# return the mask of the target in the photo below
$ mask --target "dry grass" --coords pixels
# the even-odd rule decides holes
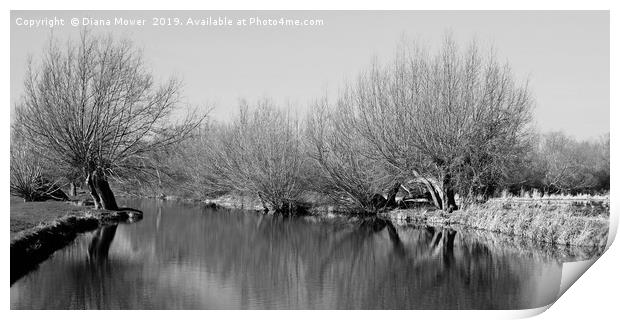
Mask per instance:
[[[555,199],[529,199],[513,197],[509,198],[495,199],[483,204],[475,204],[449,214],[444,212],[431,209],[419,209],[395,210],[385,214],[394,220],[435,225],[459,225],[470,228],[502,233],[507,235],[528,238],[540,243],[585,247],[598,247],[602,248],[606,247],[609,225],[609,203],[607,198],[568,201],[568,197],[560,198],[564,201],[552,201]]]
[[[204,200],[204,203],[211,206],[215,208],[234,209],[248,210],[255,211],[264,211],[264,207],[256,197],[247,196],[236,194],[228,194],[218,197]]]
[[[542,194],[538,189],[534,189],[530,191],[523,191],[523,196],[516,196],[511,194],[506,190],[502,191],[501,197],[490,199],[493,201],[516,200],[552,200],[575,201],[590,201],[597,202],[597,201],[609,203],[609,193],[600,195],[580,194],[573,195],[569,194]]]
[[[487,230],[512,235],[530,238],[545,243],[591,247],[604,247],[607,241],[609,222],[609,206],[590,205],[577,202],[564,202],[534,201],[526,202],[510,200],[504,201],[491,201],[484,204],[473,205],[463,210],[458,211],[450,215],[447,222],[464,225],[474,228]]]

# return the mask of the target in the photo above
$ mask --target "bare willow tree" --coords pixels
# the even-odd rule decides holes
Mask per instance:
[[[505,169],[522,154],[528,131],[527,127],[530,120],[531,99],[526,85],[517,84],[514,80],[509,66],[499,64],[493,54],[482,55],[474,41],[466,50],[460,50],[451,37],[446,37],[442,47],[436,54],[431,54],[419,46],[403,46],[391,62],[384,65],[373,63],[369,69],[361,73],[356,82],[344,89],[335,106],[335,112],[348,115],[348,129],[364,138],[383,159],[396,173],[395,178],[403,182],[417,182],[423,184],[430,193],[437,208],[449,211],[458,208],[454,197],[457,192],[463,197],[470,196],[491,185],[504,174]]]
[[[218,183],[220,189],[227,189],[254,196],[260,199],[265,207],[276,213],[290,214],[299,209],[302,194],[305,189],[303,175],[305,161],[302,146],[300,123],[290,111],[279,109],[270,100],[261,100],[253,108],[245,102],[241,103],[239,115],[230,123],[221,128],[215,145],[205,146],[213,149],[207,155],[206,161],[210,163],[212,172],[218,178],[211,183]]]
[[[148,155],[184,139],[204,118],[192,113],[175,123],[170,116],[179,104],[179,81],[171,80],[158,87],[144,64],[141,51],[136,49],[128,40],[115,41],[112,37],[97,36],[83,30],[78,42],[68,41],[65,47],[59,46],[53,39],[38,64],[30,62],[24,86],[25,94],[17,105],[15,125],[20,126],[29,144],[51,163],[79,169],[89,189],[96,207],[112,210],[119,209],[108,181],[109,177],[120,181],[132,177],[153,174],[153,164]]]
[[[345,109],[329,110],[326,97],[315,103],[306,120],[306,132],[307,150],[310,158],[314,160],[312,170],[311,189],[330,198],[333,202],[357,211],[371,213],[378,211],[385,205],[385,201],[377,200],[377,196],[381,197],[384,190],[393,180],[392,176],[386,171],[380,158],[376,157],[370,144],[352,129],[356,124]]]

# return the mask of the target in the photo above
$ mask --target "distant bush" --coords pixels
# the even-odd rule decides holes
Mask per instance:
[[[290,112],[277,108],[270,100],[264,100],[257,103],[255,107],[251,107],[243,101],[236,119],[230,123],[223,125],[215,134],[214,138],[210,140],[208,145],[203,145],[208,151],[203,159],[221,188],[255,196],[261,200],[267,208],[277,213],[290,213],[298,210],[301,204],[301,196],[305,188],[305,182],[303,176],[305,161],[302,147],[300,123]]]
[[[69,200],[66,195],[60,188],[62,187],[57,183],[52,181],[50,176],[46,173],[44,168],[33,152],[22,143],[12,141],[10,161],[10,194],[22,198],[27,202],[34,201],[43,201],[51,199],[56,200]]]
[[[560,132],[552,132],[550,133],[534,135],[529,152],[522,157],[520,164],[512,168],[511,178],[512,182],[507,185],[511,193],[517,194],[521,188],[527,190],[537,189],[544,194],[598,194],[608,192],[610,187],[610,157],[609,152],[610,140],[608,135],[595,140],[579,141]]]
[[[160,154],[154,155],[159,171],[156,181],[150,183],[150,189],[158,195],[172,195],[186,197],[212,198],[226,194],[232,191],[231,187],[218,172],[217,156],[219,152],[216,148],[223,138],[225,125],[217,122],[206,122],[196,129],[189,138]]]

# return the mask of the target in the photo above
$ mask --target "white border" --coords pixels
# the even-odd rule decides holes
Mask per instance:
[[[140,3],[123,0],[106,0],[95,3],[82,1],[55,1],[31,0],[2,2],[6,8],[2,12],[3,27],[1,32],[3,45],[2,56],[6,71],[10,68],[9,52],[10,10],[77,10],[183,10],[187,9],[220,10],[262,10],[285,9],[298,10],[302,9],[341,10],[391,10],[395,9],[424,10],[605,10],[611,9],[611,57],[618,56],[617,43],[618,35],[616,17],[617,1],[579,1],[545,2],[538,0],[504,1],[477,0],[461,1],[437,1],[422,3],[389,0],[375,1],[370,0],[339,2],[334,0],[296,1],[276,0],[258,1],[246,0],[197,3],[183,0],[165,1],[159,0]],[[546,308],[519,312],[487,311],[442,311],[310,311],[306,312],[284,311],[273,312],[213,311],[206,313],[202,311],[158,312],[147,311],[146,313],[109,311],[103,312],[73,312],[9,311],[9,285],[2,293],[2,305],[5,319],[32,318],[72,318],[107,319],[111,317],[133,318],[142,316],[152,318],[176,316],[201,318],[205,316],[223,317],[253,317],[274,319],[313,319],[327,317],[367,318],[388,317],[431,317],[435,319],[492,319],[535,315]],[[618,314],[617,299],[618,272],[620,264],[620,255],[615,244],[547,312],[543,313],[542,318],[555,319],[586,317],[591,318]],[[5,121],[2,127],[2,147],[5,151],[1,167],[4,184],[0,185],[0,193],[8,201],[9,159],[9,106],[5,104],[0,117]],[[618,214],[617,210],[618,192],[612,193],[611,206],[613,235],[617,229]],[[612,144],[611,159],[613,167],[619,157],[616,141],[618,130],[611,126]],[[4,72],[1,89],[5,103],[9,104],[9,72]],[[610,119],[618,119],[617,94],[611,89]],[[8,251],[9,245],[4,245],[0,256],[5,257],[0,274],[9,276]],[[9,204],[5,200],[4,211],[4,225],[1,229],[4,239],[8,239]],[[611,59],[611,88],[617,87],[618,64]],[[612,169],[612,191],[618,180],[617,170]]]

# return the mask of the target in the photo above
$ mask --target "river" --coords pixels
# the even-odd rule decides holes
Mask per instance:
[[[524,249],[495,235],[426,226],[393,226],[380,220],[369,223],[352,222],[344,219],[288,218],[234,210],[214,210],[202,204],[171,201],[122,199],[120,204],[143,209],[144,217],[140,222],[104,227],[81,236],[10,287],[11,309],[519,309],[540,307],[555,301],[561,280],[562,260],[544,250]]]

